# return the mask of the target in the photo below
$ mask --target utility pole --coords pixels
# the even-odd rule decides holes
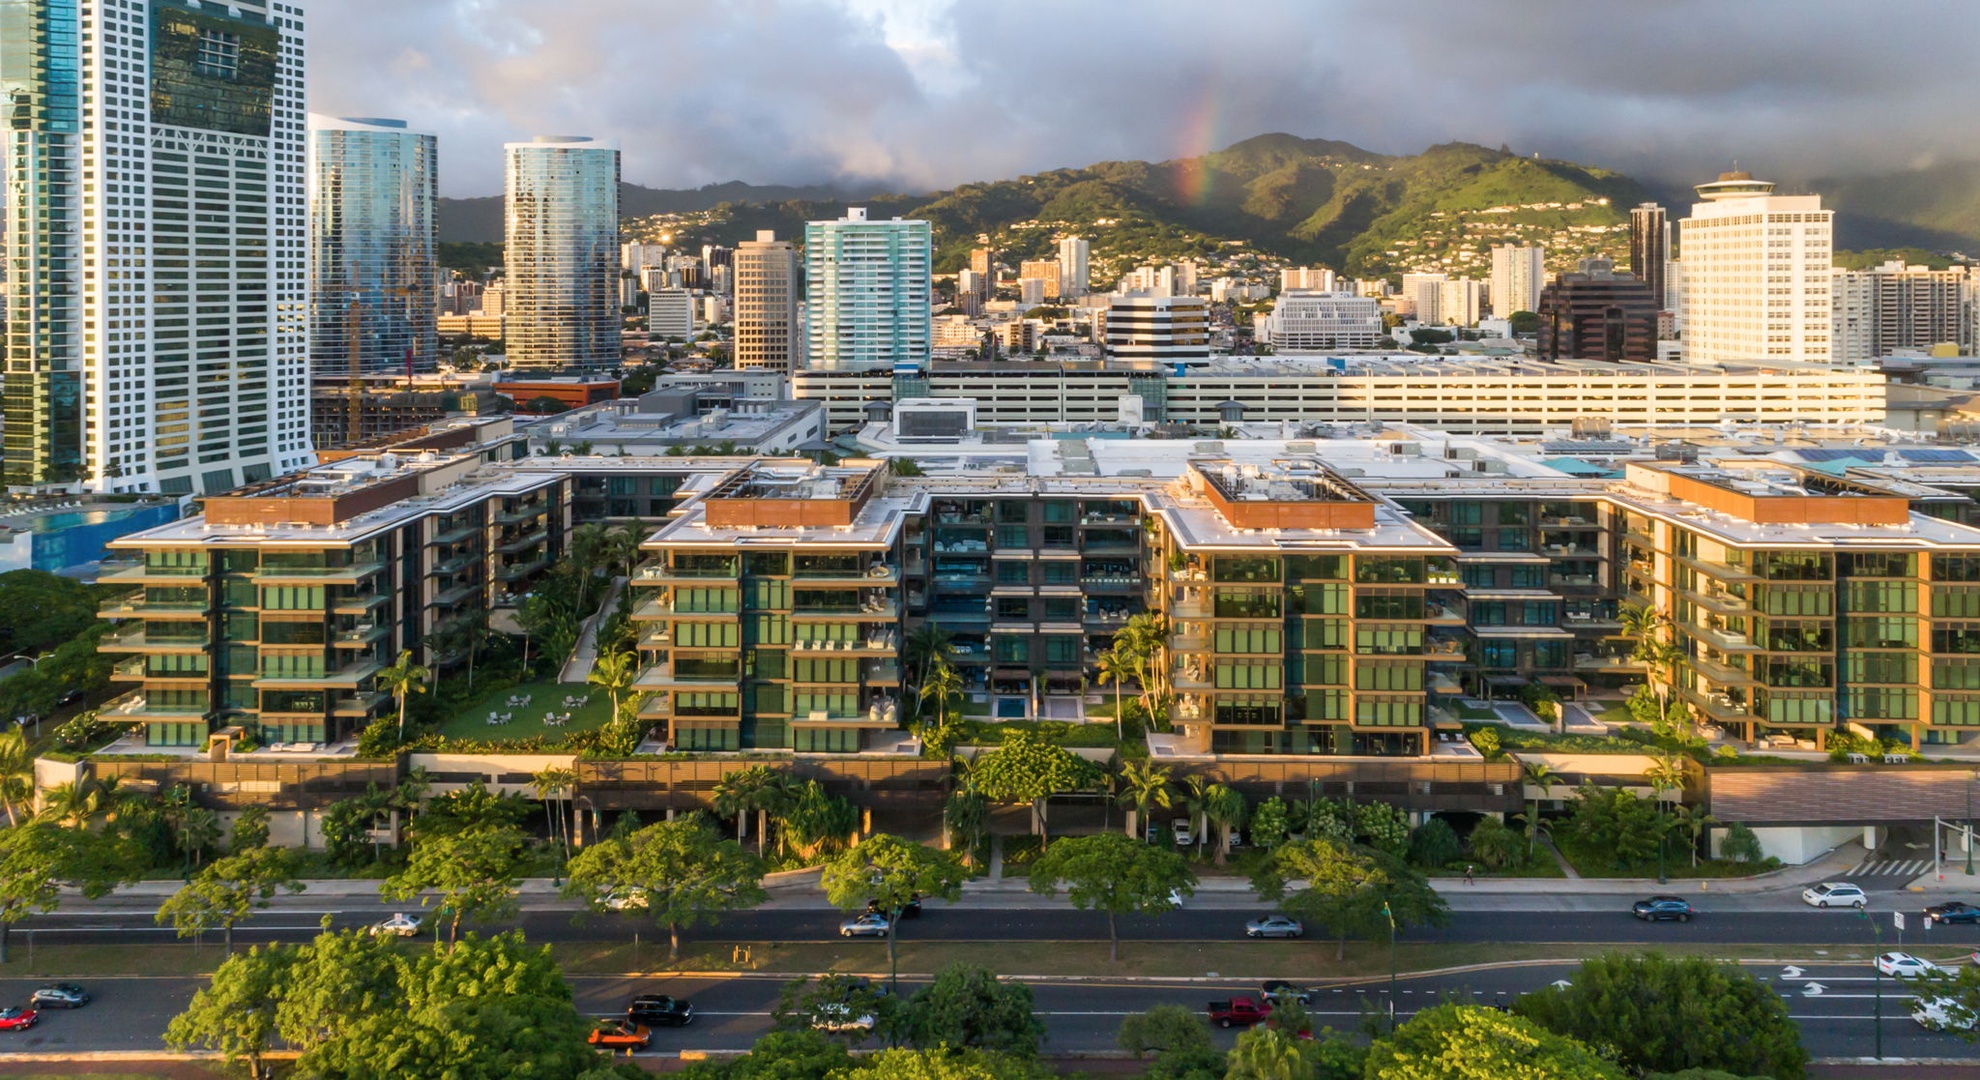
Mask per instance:
[[[1386,899],[1383,906],[1383,912],[1388,921],[1391,933],[1390,950],[1391,969],[1388,1007],[1390,1032],[1394,1033],[1396,1026],[1397,975],[1396,946],[1397,927],[1390,904]]]

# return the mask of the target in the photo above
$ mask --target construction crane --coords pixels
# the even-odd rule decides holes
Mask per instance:
[[[355,445],[363,439],[362,421],[364,382],[362,366],[362,304],[354,292],[346,311],[346,330],[348,342],[348,367],[347,386],[348,406],[347,445]],[[387,297],[412,297],[422,294],[425,286],[414,284],[405,286],[385,286],[376,291]],[[411,392],[414,357],[409,347],[406,358],[407,391]]]

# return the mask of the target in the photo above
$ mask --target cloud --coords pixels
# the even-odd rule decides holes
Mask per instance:
[[[1712,174],[1732,159],[1779,179],[1877,171],[1973,154],[1975,75],[1956,50],[1980,36],[1980,3],[1911,0],[1862,5],[1826,0],[1426,0],[1402,5],[1361,0],[998,0],[559,0],[343,0],[311,10],[311,108],[350,115],[397,115],[442,135],[443,189],[454,195],[498,192],[502,142],[540,134],[587,134],[621,140],[627,180],[672,188],[738,179],[756,182],[882,181],[917,190],[1115,158],[1161,159],[1201,152],[1268,130],[1337,139],[1396,154],[1455,139],[1536,151],[1677,182]]]

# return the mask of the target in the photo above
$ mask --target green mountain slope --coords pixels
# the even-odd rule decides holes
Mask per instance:
[[[1961,251],[1971,255],[1980,254],[1980,161],[1958,161],[1878,175],[1814,181],[1805,189],[1822,194],[1825,206],[1835,210],[1838,248],[1919,247],[1934,251]]]

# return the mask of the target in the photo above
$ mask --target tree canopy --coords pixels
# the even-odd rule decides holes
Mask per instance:
[[[1446,1004],[1424,1010],[1370,1046],[1364,1072],[1366,1080],[1604,1080],[1622,1080],[1625,1071],[1585,1046],[1526,1019],[1481,1006]]]
[[[1039,857],[1030,870],[1030,889],[1053,897],[1065,886],[1071,905],[1080,910],[1098,910],[1106,913],[1110,940],[1110,959],[1118,960],[1117,916],[1127,914],[1158,914],[1173,907],[1172,894],[1191,895],[1198,880],[1184,858],[1172,850],[1151,845],[1114,832],[1062,839]]]
[[[914,1045],[924,1048],[979,1049],[1026,1058],[1035,1057],[1044,1034],[1043,1024],[1034,1016],[1032,991],[1022,982],[1000,980],[988,969],[955,962],[940,971],[930,985],[917,992],[908,1002],[903,1019],[904,1030]]]
[[[1388,937],[1392,923],[1396,930],[1418,925],[1442,926],[1448,922],[1448,907],[1422,875],[1399,859],[1379,851],[1324,838],[1288,843],[1278,848],[1253,876],[1254,887],[1262,898],[1275,902],[1288,914],[1325,925],[1338,939],[1337,957],[1344,957],[1346,942],[1351,938],[1370,940]],[[1305,881],[1305,886],[1293,892],[1288,889],[1292,881]]]
[[[752,907],[767,897],[762,887],[763,863],[733,840],[723,839],[708,818],[696,813],[643,828],[625,839],[607,838],[584,849],[571,861],[565,895],[584,899],[595,907],[602,906],[608,892],[641,897],[647,915],[670,933],[670,960],[679,959],[680,929],[713,920],[722,912]]]
[[[976,789],[986,797],[999,802],[1030,803],[1059,792],[1078,790],[1096,783],[1101,773],[1096,766],[1036,732],[1020,730],[1009,733],[999,746],[976,759],[969,772]]]

